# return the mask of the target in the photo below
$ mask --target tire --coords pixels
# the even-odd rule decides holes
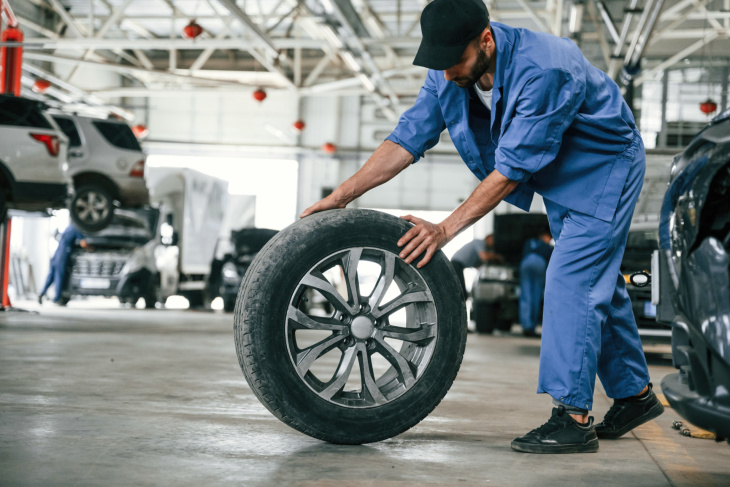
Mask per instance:
[[[204,291],[189,291],[184,294],[184,296],[189,302],[189,309],[204,309]]]
[[[236,297],[234,296],[225,296],[223,297],[224,305],[224,311],[227,312],[233,312],[235,308],[236,301]]]
[[[459,282],[449,260],[439,251],[427,266],[420,270],[399,260],[396,241],[412,226],[403,220],[376,211],[344,209],[322,212],[302,219],[281,232],[262,249],[246,274],[238,295],[234,319],[236,349],[241,368],[252,390],[271,413],[296,430],[318,439],[339,444],[359,444],[380,441],[404,432],[425,418],[442,400],[456,376],[462,360],[466,339],[466,312]],[[309,316],[302,298],[309,288],[318,288],[336,309],[330,316]],[[329,276],[343,276],[342,292],[325,279]],[[372,290],[366,295],[368,285],[361,281],[370,269]],[[366,373],[351,374],[355,365]],[[398,344],[390,343],[393,337],[402,337]],[[344,390],[353,387],[355,381],[359,390]]]
[[[1,188],[0,189],[0,225],[5,223],[5,221],[7,214],[7,206],[6,197]]]
[[[71,219],[80,231],[92,233],[100,231],[107,227],[111,221],[114,215],[114,209],[113,198],[110,192],[102,186],[94,184],[87,184],[78,188],[73,196],[70,208]]]
[[[478,302],[474,304],[474,319],[477,332],[488,334],[493,332],[498,323],[498,319],[499,305],[495,303],[490,303]]]

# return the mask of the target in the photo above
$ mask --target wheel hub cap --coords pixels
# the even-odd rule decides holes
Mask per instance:
[[[350,331],[352,335],[356,338],[361,340],[369,338],[372,334],[375,326],[373,322],[370,318],[361,315],[354,318],[350,327]]]

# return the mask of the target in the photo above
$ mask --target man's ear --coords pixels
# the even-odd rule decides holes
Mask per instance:
[[[480,39],[480,47],[484,50],[486,50],[488,46],[492,41],[492,37],[491,30],[489,26],[487,26],[483,31],[481,34]]]

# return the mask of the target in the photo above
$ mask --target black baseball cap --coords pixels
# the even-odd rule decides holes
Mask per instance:
[[[422,40],[415,58],[412,64],[436,70],[445,70],[457,64],[469,43],[483,31],[489,23],[489,14],[485,4],[482,0],[435,0],[424,8],[420,20],[422,35]]]

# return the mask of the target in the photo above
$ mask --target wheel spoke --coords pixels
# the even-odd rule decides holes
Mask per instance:
[[[318,317],[316,320],[295,307],[290,305],[288,311],[287,318],[293,321],[299,326],[294,329],[324,330],[344,332],[347,327],[339,321],[332,318],[322,318]]]
[[[374,338],[376,342],[376,349],[396,370],[401,381],[405,384],[406,388],[410,387],[415,381],[412,368],[407,360],[398,352],[394,349],[384,340],[384,336],[380,334],[376,334]]]
[[[354,248],[348,253],[347,257],[343,259],[343,268],[346,282],[350,298],[352,301],[353,305],[357,306],[360,302],[360,294],[358,278],[358,266],[363,250],[362,248]]]
[[[356,306],[350,306],[331,283],[321,274],[318,276],[313,273],[308,273],[301,282],[301,284],[314,288],[318,291],[337,309],[342,312],[352,314],[355,312]]]
[[[419,342],[432,337],[436,335],[435,324],[423,324],[417,328],[409,328],[393,326],[386,326],[381,328],[380,332],[384,338],[391,338],[409,342]]]
[[[317,359],[337,346],[345,337],[345,335],[339,334],[335,334],[303,350],[296,355],[296,367],[301,376],[305,375],[312,365]]]
[[[344,351],[340,360],[339,364],[332,380],[327,385],[325,389],[320,393],[322,397],[329,400],[330,399],[344,388],[350,375],[357,356],[355,347],[350,347]]]
[[[390,286],[393,280],[395,268],[395,254],[384,253],[384,260],[379,278],[369,298],[369,305],[372,310],[376,309],[379,305]]]
[[[398,310],[411,303],[424,302],[431,301],[428,293],[421,291],[414,292],[410,292],[403,294],[391,301],[381,308],[373,308],[372,313],[373,317],[377,319],[390,314]]]
[[[387,402],[387,400],[378,387],[375,380],[369,353],[364,343],[358,343],[357,347],[359,354],[361,376],[362,388],[363,394],[367,394],[370,400],[374,401],[377,404],[383,404]]]

